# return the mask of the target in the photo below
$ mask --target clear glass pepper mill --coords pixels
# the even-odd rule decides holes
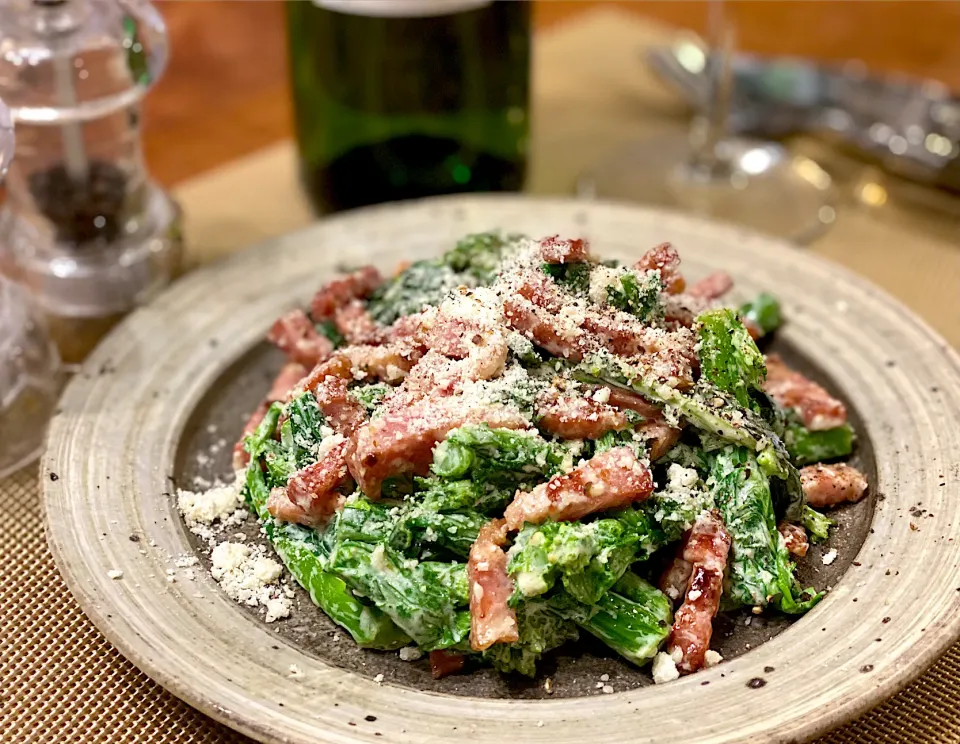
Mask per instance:
[[[0,216],[0,259],[6,271],[33,293],[48,319],[52,334],[66,362],[78,362],[122,315],[148,299],[177,275],[181,252],[178,208],[169,195],[148,177],[141,152],[139,110],[142,97],[163,71],[167,56],[166,30],[161,16],[147,0],[4,0],[0,5],[0,97],[6,98],[17,128],[18,150],[7,180],[8,195]]]
[[[59,390],[58,353],[48,337],[39,311],[25,290],[0,275],[0,479],[33,459],[40,453],[47,421],[52,413]],[[14,143],[12,123],[6,106],[0,100],[0,181],[6,171],[14,150]]]

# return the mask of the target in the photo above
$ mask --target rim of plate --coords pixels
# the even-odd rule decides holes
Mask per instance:
[[[126,319],[94,352],[70,384],[52,421],[41,469],[48,542],[66,584],[94,623],[129,660],[175,695],[221,722],[265,742],[496,741],[519,734],[532,742],[579,741],[585,734],[599,739],[666,742],[801,741],[844,723],[893,694],[926,669],[960,634],[960,501],[950,499],[960,483],[960,356],[925,323],[883,291],[833,263],[741,228],[632,205],[510,195],[452,196],[379,206],[335,216],[195,271]],[[303,304],[340,259],[381,265],[434,254],[468,232],[497,228],[533,234],[571,233],[589,237],[600,255],[635,255],[654,243],[672,240],[692,273],[723,267],[747,290],[770,289],[782,298],[788,323],[781,331],[788,342],[830,374],[862,416],[876,452],[878,497],[871,530],[852,567],[820,604],[786,631],[744,655],[668,684],[591,697],[528,701],[454,697],[405,689],[331,666],[295,647],[237,608],[205,573],[188,587],[166,581],[164,571],[173,556],[193,552],[170,495],[175,448],[193,409],[216,378],[257,343],[280,311]],[[911,526],[908,508],[921,501],[929,516]],[[113,568],[125,572],[119,581],[106,575]],[[755,689],[747,684],[760,676],[766,684]]]

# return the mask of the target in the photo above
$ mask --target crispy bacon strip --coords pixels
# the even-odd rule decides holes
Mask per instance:
[[[676,613],[668,648],[671,654],[678,648],[682,657],[676,666],[682,674],[694,672],[703,667],[712,634],[712,621],[718,610],[722,589],[723,576],[731,541],[718,514],[714,512],[704,512],[696,521],[687,538],[682,557],[692,565],[684,601]]]
[[[783,522],[778,525],[778,530],[783,537],[785,546],[789,553],[798,557],[803,557],[807,554],[809,547],[808,535],[802,526],[786,522]]]
[[[267,504],[267,510],[278,520],[295,522],[309,526],[322,525],[336,510],[341,499],[340,489],[348,478],[346,456],[350,443],[342,437],[314,463],[302,469],[293,475],[281,493],[272,492]]]
[[[324,320],[332,317],[337,309],[344,306],[354,299],[364,299],[370,296],[373,292],[383,281],[379,272],[374,266],[365,266],[358,270],[338,279],[333,280],[320,289],[311,301],[310,314],[316,320]]]
[[[348,394],[347,382],[340,377],[328,376],[313,388],[313,392],[319,407],[325,418],[328,425],[337,432],[346,436],[352,435],[354,431],[366,421],[366,412],[362,405]]]
[[[571,304],[552,280],[544,275],[532,273],[523,277],[505,303],[506,318],[510,326],[552,354],[577,362],[590,352],[605,349],[622,356],[643,355],[648,366],[657,377],[683,388],[693,384],[691,366],[696,359],[694,335],[685,329],[670,333],[648,327],[629,314],[609,309],[600,310],[586,305]]]
[[[302,310],[293,310],[277,320],[268,332],[267,339],[287,355],[290,360],[311,368],[326,359],[333,351],[333,345],[328,339],[317,332],[313,324]]]
[[[460,654],[446,650],[435,650],[430,652],[429,657],[431,669],[431,674],[434,679],[439,679],[462,670],[465,664],[465,657]]]
[[[287,394],[306,374],[306,368],[298,363],[290,362],[283,367],[273,382],[269,391],[245,424],[241,436],[234,446],[233,451],[233,463],[234,469],[238,470],[246,467],[249,462],[249,454],[243,450],[243,440],[259,426],[266,414],[270,404],[284,400]]]
[[[588,242],[581,239],[563,239],[556,235],[540,240],[539,245],[540,255],[544,262],[551,264],[578,263],[586,262],[590,259]]]
[[[680,258],[676,250],[669,242],[665,242],[647,251],[633,267],[639,271],[659,270],[666,293],[674,295],[683,292],[686,285],[685,280],[679,270]]]
[[[767,372],[764,390],[773,397],[779,406],[796,411],[807,428],[813,431],[827,430],[843,425],[847,419],[847,412],[843,403],[832,396],[821,386],[788,367],[778,354],[770,354],[765,357]]]
[[[618,447],[599,454],[565,474],[556,476],[528,492],[518,491],[504,514],[510,530],[518,530],[526,523],[539,524],[549,519],[560,521],[578,520],[589,514],[623,506],[647,498],[653,490],[653,481],[649,468],[627,447]]]
[[[389,477],[408,472],[423,474],[427,471],[432,460],[432,448],[445,438],[450,431],[463,425],[485,423],[492,428],[525,429],[529,423],[519,412],[497,405],[470,407],[459,397],[446,397],[434,400],[429,398],[409,406],[387,411],[378,418],[359,429],[353,437],[354,449],[348,458],[349,470],[366,496],[371,499],[379,499],[382,482]]]
[[[595,400],[590,393],[578,392],[572,395],[560,393],[556,388],[551,388],[539,397],[536,404],[539,417],[537,423],[538,427],[549,433],[565,439],[596,439],[611,431],[619,431],[628,427],[627,417],[623,413],[607,403]]]
[[[505,313],[510,327],[519,332],[537,345],[553,355],[573,361],[583,360],[584,352],[582,340],[584,335],[583,330],[578,328],[563,332],[556,327],[555,319],[545,310],[538,307],[531,301],[521,296],[509,296],[505,302]]]
[[[679,547],[675,557],[661,575],[658,587],[675,603],[684,597],[693,568],[693,564],[684,559],[683,555],[685,543]]]
[[[333,320],[336,327],[350,345],[364,344],[375,345],[382,343],[387,335],[387,331],[374,320],[367,310],[365,305],[362,301],[355,299],[350,301],[345,305],[334,310]]]
[[[721,297],[729,291],[733,287],[734,283],[732,278],[726,271],[717,271],[696,282],[687,289],[687,294],[693,297],[705,300],[715,300]]]
[[[617,408],[631,410],[641,415],[646,419],[658,420],[662,420],[663,416],[661,409],[638,394],[618,388],[610,387],[609,403]]]
[[[808,504],[813,507],[829,507],[845,502],[857,502],[866,494],[868,486],[867,478],[854,467],[844,464],[825,465],[816,464],[804,467],[800,471],[802,488]]]
[[[637,427],[637,433],[647,441],[651,461],[656,461],[668,452],[679,440],[682,433],[680,429],[669,425],[662,418],[648,421]]]
[[[647,421],[637,427],[637,431],[648,443],[650,450],[650,458],[653,462],[667,453],[678,441],[682,433],[680,429],[669,425],[665,420],[661,409],[654,405],[638,394],[616,388],[610,388],[609,402],[618,408],[632,410],[645,417]]]
[[[504,519],[495,519],[485,524],[480,530],[477,538],[471,548],[468,561],[468,575],[470,590],[471,646],[474,651],[482,651],[497,643],[509,643],[519,640],[517,619],[514,610],[508,606],[508,601],[513,592],[513,583],[507,573],[507,556],[502,548],[507,538],[507,528]]]

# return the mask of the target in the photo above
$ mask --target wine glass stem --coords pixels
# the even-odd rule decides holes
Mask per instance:
[[[710,0],[708,7],[707,38],[708,42],[708,60],[707,67],[708,81],[707,96],[703,117],[705,126],[701,137],[697,138],[693,154],[694,165],[709,172],[724,167],[717,153],[718,145],[727,137],[727,126],[732,88],[732,60],[735,32],[725,13],[724,0]]]

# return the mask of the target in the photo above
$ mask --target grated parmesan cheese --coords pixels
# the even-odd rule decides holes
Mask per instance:
[[[680,675],[675,662],[670,654],[664,652],[660,652],[653,658],[652,669],[653,680],[656,684],[660,684],[678,679]]]
[[[711,667],[715,666],[720,663],[723,659],[721,654],[711,649],[706,651],[704,659],[706,667]]]

